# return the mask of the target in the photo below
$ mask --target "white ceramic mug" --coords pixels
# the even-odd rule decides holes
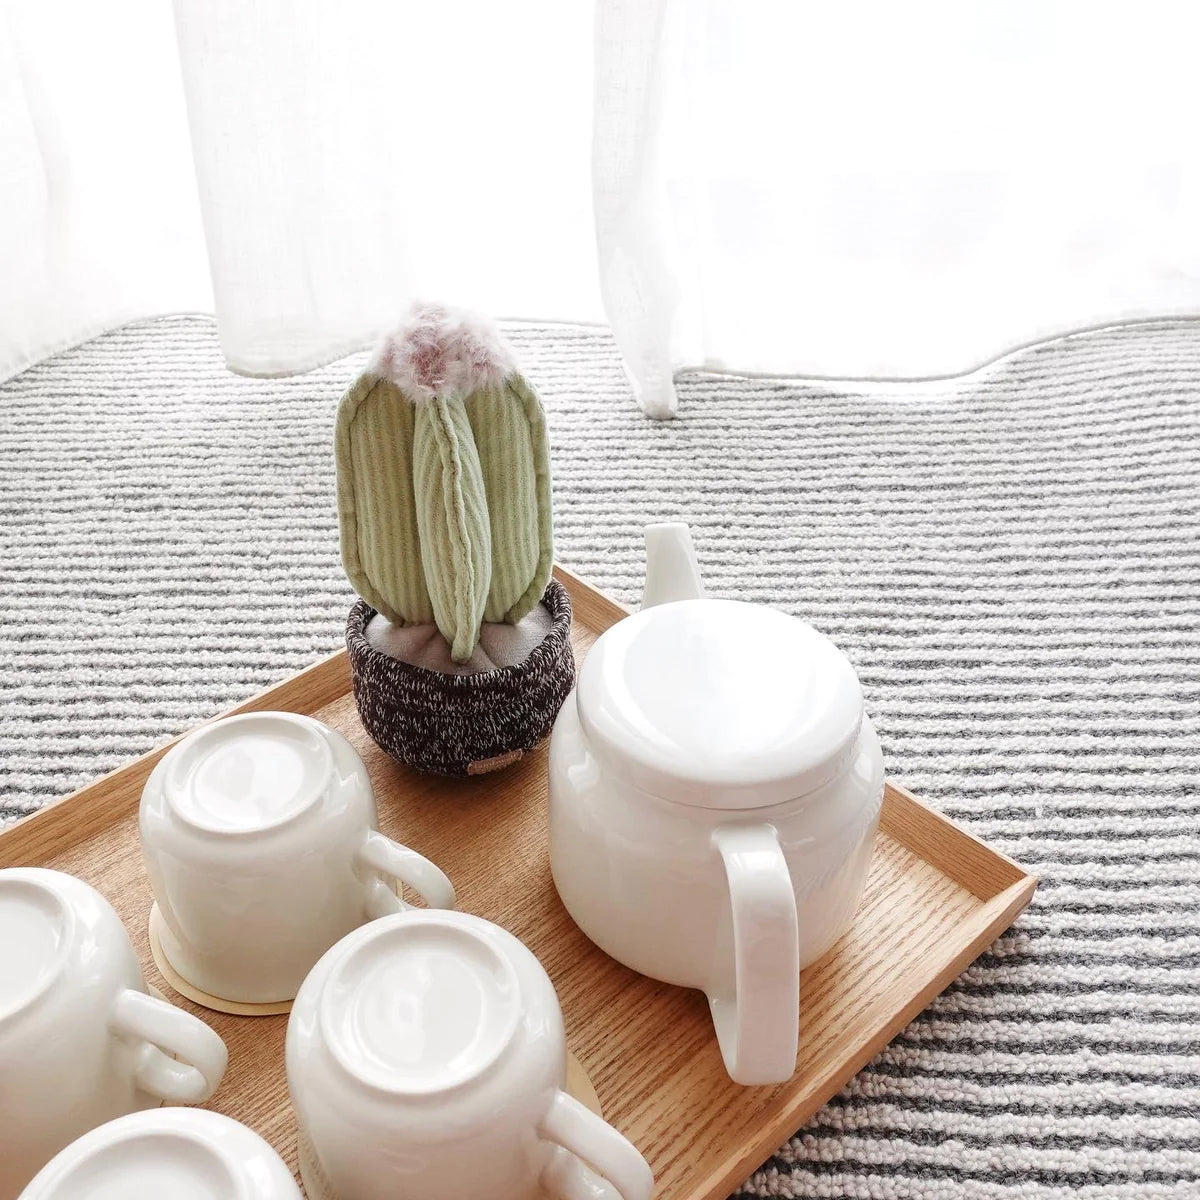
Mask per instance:
[[[431,907],[453,908],[455,892],[445,874],[429,860],[378,832],[374,792],[362,761],[344,737],[314,719],[292,713],[264,712],[226,718],[196,731],[169,750],[144,785],[140,811],[142,851],[161,918],[161,946],[170,965],[189,985],[219,999],[251,1005],[292,1000],[309,969],[332,944],[365,921],[405,909],[394,887],[398,881],[412,887]]]
[[[0,869],[0,1200],[12,1200],[52,1155],[85,1132],[116,1117],[165,1102],[202,1103],[215,1091],[225,1069],[228,1054],[220,1037],[199,1019],[147,993],[137,956],[115,910],[95,889],[68,874],[36,868]]]
[[[203,1109],[161,1109],[127,1115],[94,1129],[60,1152],[21,1193],[20,1200],[302,1200],[302,1195],[284,1161],[260,1136],[231,1118]]]
[[[647,976],[706,992],[725,1067],[736,1082],[762,1085],[788,1079],[795,1069],[800,1021],[799,970],[824,955],[850,925],[865,884],[883,796],[883,759],[853,667],[827,638],[795,618],[762,606],[702,598],[687,527],[666,524],[647,530],[646,608],[609,628],[594,644],[558,717],[551,740],[549,772],[551,867],[560,898],[581,929],[609,955]]]
[[[414,911],[377,921],[348,935],[323,957],[303,985],[292,1010],[286,1041],[287,1078],[300,1131],[301,1172],[310,1200],[389,1200],[398,1195],[447,1200],[485,1193],[490,1200],[590,1200],[606,1193],[618,1200],[649,1200],[654,1182],[645,1160],[629,1140],[565,1092],[566,1054],[563,1020],[554,988],[535,956],[518,940],[489,921],[463,913]]]

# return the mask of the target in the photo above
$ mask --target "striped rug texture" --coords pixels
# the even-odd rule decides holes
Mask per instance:
[[[509,332],[548,408],[553,442],[560,560],[629,602],[639,595],[642,524],[658,517],[690,520],[712,593],[773,603],[815,622],[858,666],[893,775],[1043,877],[1034,905],[1002,939],[745,1185],[742,1195],[898,1200],[1197,1199],[1200,1191],[1200,326],[1174,322],[1081,335],[1031,349],[957,382],[870,388],[694,376],[683,381],[680,419],[652,424],[634,409],[610,338],[600,329],[520,325]],[[5,817],[29,811],[338,646],[351,598],[336,551],[331,434],[335,404],[361,357],[293,380],[249,381],[225,372],[208,319],[174,318],[123,329],[44,363],[0,388],[0,789]]]

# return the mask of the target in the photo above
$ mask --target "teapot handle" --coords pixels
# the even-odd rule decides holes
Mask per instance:
[[[709,994],[710,1008],[720,1049],[729,1075],[737,1083],[754,1086],[789,1080],[795,1069],[798,1046],[799,1002],[799,946],[797,905],[789,870],[775,828],[766,824],[721,827],[713,833],[713,842],[722,857],[729,889],[733,958],[732,976]]]

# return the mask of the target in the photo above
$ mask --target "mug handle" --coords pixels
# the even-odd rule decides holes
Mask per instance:
[[[611,1184],[597,1175],[571,1153],[560,1146],[555,1146],[552,1158],[542,1173],[541,1183],[544,1193],[553,1200],[621,1200]]]
[[[447,876],[431,860],[372,829],[358,851],[358,860],[363,866],[382,873],[414,889],[430,908],[453,909],[457,906],[454,889]],[[410,908],[385,884],[377,878],[371,881],[366,904],[368,916],[372,919],[404,911]]]
[[[653,1175],[645,1159],[633,1144],[609,1124],[564,1091],[557,1089],[538,1126],[538,1135],[573,1157],[566,1157],[560,1152],[553,1155],[542,1177],[543,1184],[557,1200],[595,1200],[616,1194],[617,1200],[650,1200],[654,1186]]]
[[[115,1033],[139,1041],[135,1065],[135,1080],[139,1088],[167,1103],[198,1104],[209,1100],[219,1084],[227,1066],[228,1051],[221,1037],[200,1019],[160,999],[132,989],[124,989],[118,994],[110,1016],[109,1028]]]
[[[732,987],[710,992],[709,1001],[717,1039],[728,1074],[737,1084],[758,1085],[787,1081],[794,1072],[798,1048],[799,1002],[799,949],[797,905],[790,874],[775,828],[766,824],[747,826],[728,826],[715,830],[711,838],[724,863],[730,900],[733,958]]]

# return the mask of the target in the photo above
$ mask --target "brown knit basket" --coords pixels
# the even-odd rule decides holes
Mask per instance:
[[[361,598],[351,610],[346,630],[354,696],[361,722],[374,741],[395,760],[422,771],[451,776],[481,774],[513,763],[545,738],[574,683],[575,665],[570,635],[571,607],[567,591],[552,578],[540,602],[551,615],[551,628],[522,662],[483,673],[456,675],[409,664],[382,653],[366,641],[366,625],[377,611]]]

